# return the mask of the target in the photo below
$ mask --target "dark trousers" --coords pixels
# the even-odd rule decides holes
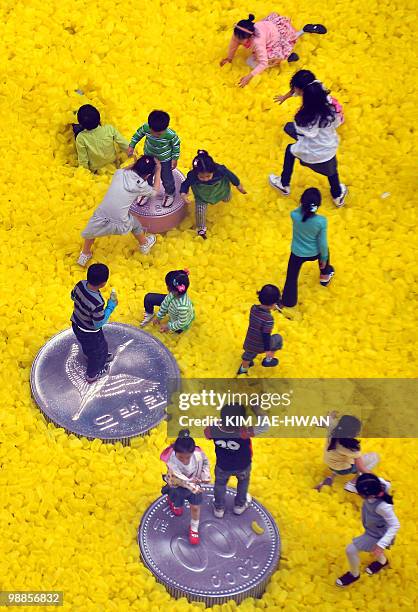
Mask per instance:
[[[76,337],[80,344],[83,352],[87,359],[87,377],[93,377],[101,371],[105,364],[108,353],[108,345],[102,329],[95,333],[84,332],[73,323],[72,328]]]
[[[298,301],[298,279],[300,270],[303,264],[307,261],[313,261],[318,260],[319,265],[319,255],[311,257],[299,257],[291,253],[288,263],[287,274],[282,297],[282,305],[288,307],[292,307],[296,305]],[[328,259],[326,265],[322,270],[320,267],[320,274],[327,275],[334,271],[334,269],[330,264],[330,257],[328,254]]]
[[[172,167],[172,161],[170,160],[161,162],[161,180],[165,191],[167,195],[174,195],[175,191],[175,184]]]
[[[160,306],[166,296],[165,294],[151,293],[147,293],[144,298],[144,308],[145,312],[149,314],[154,314],[154,306]]]

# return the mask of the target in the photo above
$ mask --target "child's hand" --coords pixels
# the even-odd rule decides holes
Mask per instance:
[[[190,205],[192,203],[190,199],[188,198],[186,194],[181,194],[181,197],[184,203],[188,205]]]
[[[278,103],[281,104],[286,100],[287,100],[288,96],[286,95],[276,95],[278,96],[274,96],[273,100]]]
[[[177,166],[178,161],[177,159],[173,159],[171,163],[172,170],[173,168],[174,170]]]
[[[153,322],[152,322],[154,326],[156,326],[160,324],[160,319],[158,319],[157,317],[153,319]]]
[[[239,85],[242,89],[244,87],[252,80],[253,76],[250,74],[248,74],[240,79],[239,84]]]
[[[134,152],[134,148],[130,146],[129,146],[127,150],[127,154],[129,158],[130,157],[132,156]]]
[[[225,58],[220,61],[220,66],[222,67],[227,63],[232,63],[232,60],[228,58]]]
[[[325,268],[327,262],[325,261],[320,261],[319,264],[319,266],[321,270]]]
[[[375,545],[371,551],[374,556],[379,557],[383,555],[385,551],[386,550],[382,548],[376,545]]]
[[[244,188],[242,184],[241,184],[237,186],[237,190],[241,192],[243,194],[247,194],[247,192]]]
[[[164,323],[160,325],[160,331],[161,333],[165,333],[169,331],[168,324],[166,323]]]

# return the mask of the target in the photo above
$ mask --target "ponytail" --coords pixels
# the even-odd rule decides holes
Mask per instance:
[[[254,25],[255,17],[253,14],[249,14],[248,19],[241,20],[235,25],[234,30],[234,36],[239,39],[243,40],[251,38],[255,33],[255,27]]]
[[[194,439],[190,436],[190,432],[187,428],[182,430],[180,430],[177,438],[173,445],[174,452],[185,453],[193,453],[196,447]]]
[[[202,172],[203,173],[214,173],[216,169],[216,165],[213,159],[206,150],[198,150],[196,156],[193,160],[192,165],[194,170],[198,173]]]

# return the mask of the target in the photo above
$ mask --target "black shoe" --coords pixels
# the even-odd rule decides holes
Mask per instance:
[[[379,561],[375,561],[370,564],[365,570],[367,574],[372,575],[373,575],[379,572],[384,568],[388,566],[389,564],[388,560],[387,559],[383,565]]]
[[[320,280],[321,287],[322,286],[327,287],[330,283],[332,279],[335,274],[334,270],[332,270],[328,276],[329,276],[328,280]]]
[[[106,359],[105,363],[107,364],[112,362],[115,356],[113,353],[108,353]]]
[[[275,367],[279,364],[279,360],[277,358],[273,358],[269,360],[266,359],[268,358],[264,358],[261,365],[264,367]]]
[[[303,27],[303,31],[306,33],[325,34],[327,33],[327,28],[321,24],[308,24]]]
[[[199,230],[197,233],[201,238],[205,240],[207,239],[206,230]]]
[[[348,572],[338,578],[336,582],[336,585],[342,587],[348,586],[353,583],[359,580],[360,576],[355,577],[351,572]]]
[[[248,368],[247,370],[243,369],[241,365],[240,366],[238,370],[236,375],[238,376],[246,374],[248,374]]]
[[[104,375],[108,373],[109,369],[109,365],[105,363],[105,365],[95,376],[91,377],[90,377],[86,375],[85,379],[87,383],[91,384],[95,382]]]
[[[297,54],[293,52],[294,53],[291,53],[287,59],[288,63],[290,63],[298,61],[300,59],[298,55]]]

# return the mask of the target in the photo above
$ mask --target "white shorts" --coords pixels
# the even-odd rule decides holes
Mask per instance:
[[[142,226],[138,219],[129,214],[129,222],[119,222],[100,216],[95,212],[89,220],[87,225],[81,234],[84,239],[91,239],[111,235],[123,235],[131,232],[135,234],[139,234],[143,232]]]

